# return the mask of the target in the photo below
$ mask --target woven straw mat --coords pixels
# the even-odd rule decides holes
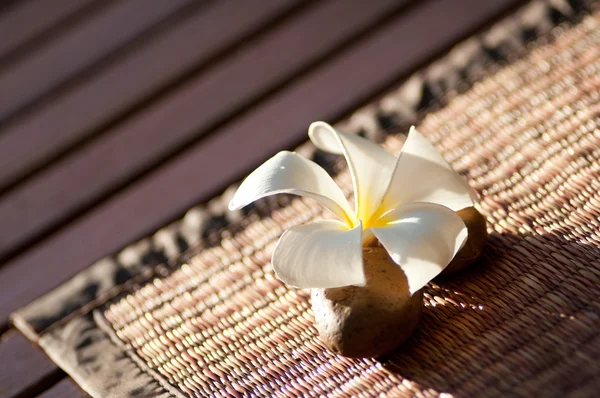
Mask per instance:
[[[424,316],[416,332],[406,345],[384,358],[357,360],[334,355],[323,346],[316,335],[308,292],[289,288],[275,278],[269,259],[278,237],[286,228],[323,217],[322,210],[309,200],[284,197],[262,202],[267,211],[251,212],[241,225],[224,231],[221,245],[204,250],[170,274],[167,274],[108,304],[102,314],[120,341],[179,390],[192,396],[287,396],[291,395],[434,396],[444,392],[459,396],[593,396],[600,393],[600,24],[600,17],[592,15],[572,29],[566,29],[551,43],[537,47],[523,58],[501,68],[448,102],[447,106],[424,117],[418,128],[481,195],[480,211],[488,218],[490,237],[484,255],[473,267],[459,274],[435,280],[426,287]],[[350,178],[342,163],[336,181],[350,194]],[[403,139],[394,136],[385,143],[390,150],[398,153]]]

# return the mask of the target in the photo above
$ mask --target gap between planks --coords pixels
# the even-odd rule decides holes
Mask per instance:
[[[90,396],[86,393],[69,377],[66,377],[59,382],[37,397],[40,398],[89,398]]]
[[[95,208],[0,269],[0,317],[4,318],[11,312],[47,291],[101,257],[115,252],[127,244],[155,230],[181,214],[193,205],[213,195],[279,150],[293,147],[306,139],[306,126],[315,119],[335,121],[384,91],[387,87],[470,34],[482,24],[519,3],[515,0],[484,2],[473,0],[443,0],[423,3],[398,17],[317,68],[262,102],[254,108],[223,126],[205,139]],[[55,270],[51,273],[40,272],[40,267]],[[392,45],[403,51],[393,51]],[[27,284],[22,283],[26,274]]]
[[[179,75],[184,74],[198,64],[204,64],[218,56],[220,51],[245,40],[264,25],[304,4],[301,0],[264,0],[261,7],[255,7],[247,0],[241,6],[239,0],[221,0],[195,3],[183,9],[183,15],[176,15],[168,26],[152,34],[133,47],[129,53],[115,52],[120,56],[95,66],[96,72],[80,78],[72,79],[71,84],[55,93],[37,106],[4,126],[0,126],[0,192],[4,191],[55,160],[66,151],[92,137],[131,111],[141,102],[173,83]],[[227,20],[232,25],[229,29],[222,29]],[[203,38],[202,46],[198,46],[196,38]]]
[[[171,0],[166,2],[161,0],[125,0],[121,1],[113,1],[106,7],[82,20],[70,29],[62,31],[55,39],[23,58],[16,58],[13,62],[5,63],[0,69],[0,90],[3,94],[0,98],[0,121],[4,121],[12,115],[78,73],[93,65],[109,54],[130,41],[193,0]]]
[[[66,376],[41,350],[28,340],[16,330],[11,330],[1,336],[0,341],[0,396],[10,398],[30,397],[42,393]]]
[[[56,0],[51,3],[43,0],[27,0],[22,1],[0,14],[0,35],[3,39],[0,43],[0,65],[12,58],[21,57],[30,49],[35,47],[39,43],[43,43],[66,26],[69,26],[71,21],[79,19],[103,4],[97,0]],[[37,23],[29,23],[34,20]]]

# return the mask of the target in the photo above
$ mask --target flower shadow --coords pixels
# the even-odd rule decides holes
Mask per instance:
[[[461,396],[506,395],[518,387],[521,394],[534,396],[544,391],[559,395],[599,375],[598,363],[590,352],[600,352],[600,244],[598,240],[563,237],[553,234],[530,234],[492,233],[482,257],[468,269],[455,274],[438,278],[426,288],[424,314],[419,327],[409,342],[399,349],[379,360],[386,370],[411,382],[413,387],[420,392],[435,391]]]

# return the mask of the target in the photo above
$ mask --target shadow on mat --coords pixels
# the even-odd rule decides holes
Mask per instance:
[[[410,389],[429,390],[433,393],[444,392],[461,396],[477,396],[519,391],[522,395],[545,391],[554,394],[569,391],[597,377],[599,366],[595,359],[600,351],[600,242],[577,231],[578,241],[551,234],[539,235],[491,234],[484,255],[470,268],[450,276],[440,277],[426,291],[426,307],[419,328],[409,342],[402,348],[380,360],[385,369],[409,380]]]

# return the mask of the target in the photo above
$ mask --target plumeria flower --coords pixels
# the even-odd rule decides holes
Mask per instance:
[[[388,252],[392,260],[400,266],[407,277],[411,294],[420,289],[444,269],[466,241],[467,229],[456,211],[474,205],[475,193],[425,138],[412,127],[398,158],[378,145],[359,136],[340,132],[324,122],[314,122],[309,129],[309,137],[317,148],[331,153],[344,155],[351,173],[354,190],[354,212],[341,190],[323,168],[293,152],[283,151],[268,160],[245,179],[229,204],[229,210],[239,209],[254,201],[267,196],[281,193],[298,195],[314,199],[337,216],[338,220],[324,220],[290,228],[279,239],[272,257],[272,264],[277,275],[286,284],[302,288],[330,288],[354,285],[363,287],[366,283],[362,255],[362,246],[371,239],[376,238]]]

